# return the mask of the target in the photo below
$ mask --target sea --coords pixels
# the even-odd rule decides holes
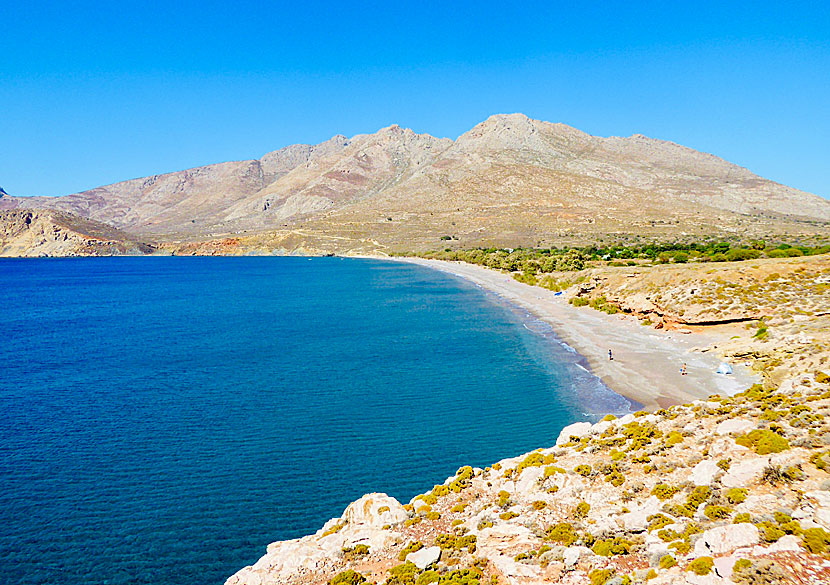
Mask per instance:
[[[482,466],[554,443],[562,426],[612,413],[623,414],[638,407],[610,391],[588,370],[586,361],[560,341],[546,323],[467,281],[420,265],[382,260],[287,257],[128,257],[124,258],[0,259],[0,583],[51,584],[222,584],[233,573],[264,555],[267,543],[312,533],[364,493],[385,492],[404,502],[440,483],[463,465]]]

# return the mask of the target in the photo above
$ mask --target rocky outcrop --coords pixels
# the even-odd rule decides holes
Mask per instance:
[[[139,241],[127,234],[109,226],[64,213],[46,210],[27,210],[0,211],[0,256],[27,257],[68,256],[140,255],[152,253],[156,250],[153,245]]]
[[[228,579],[228,585],[308,584],[353,579],[393,585],[438,582],[525,584],[720,583],[743,582],[743,574],[769,576],[757,583],[824,582],[830,580],[830,530],[830,426],[822,417],[830,412],[830,377],[802,374],[799,378],[802,391],[785,394],[758,385],[734,397],[719,397],[661,410],[565,427],[554,446],[500,461],[485,469],[461,468],[457,474],[403,506],[381,494],[371,494],[350,505],[340,518],[329,521],[316,535],[272,545],[263,559]],[[779,414],[774,425],[767,420],[772,407]]]

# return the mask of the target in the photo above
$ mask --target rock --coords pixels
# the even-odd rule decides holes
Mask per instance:
[[[727,435],[733,433],[744,433],[755,428],[756,424],[749,420],[737,418],[739,419],[729,419],[722,422],[715,429],[716,434],[721,435]]]
[[[593,555],[592,551],[586,547],[578,546],[572,546],[565,549],[563,556],[564,563],[567,568],[574,567],[581,557],[586,556]]]
[[[753,458],[732,465],[727,473],[721,480],[722,484],[727,487],[745,487],[761,477],[763,471],[768,464],[768,460],[761,458]]]
[[[415,552],[409,553],[406,557],[405,562],[411,562],[417,566],[419,570],[423,570],[427,567],[439,561],[441,556],[441,548],[437,546],[431,546],[433,547],[424,548]]]
[[[367,525],[378,528],[388,525],[396,524],[405,521],[408,517],[407,512],[396,499],[383,493],[372,493],[363,496],[348,506],[344,512],[342,519],[353,525]]]
[[[627,513],[620,515],[619,519],[624,529],[631,532],[643,532],[647,526],[647,518],[652,515],[659,513],[661,509],[661,502],[656,496],[650,496],[644,503],[633,510]]]
[[[578,422],[564,427],[557,438],[556,445],[559,446],[566,444],[570,441],[571,436],[583,437],[587,435],[591,432],[592,425],[588,422]]]
[[[751,545],[759,542],[759,531],[754,525],[745,523],[717,527],[703,532],[695,544],[694,549],[695,556],[710,556],[725,553],[737,548]]]
[[[719,473],[721,470],[714,461],[707,459],[700,462],[693,468],[690,479],[696,486],[708,486],[713,482],[715,475]]]
[[[801,550],[800,540],[794,535],[785,535],[768,547],[769,552],[788,552],[792,551],[796,552]]]
[[[729,578],[732,574],[733,568],[739,557],[734,556],[714,557],[714,569],[720,577]]]

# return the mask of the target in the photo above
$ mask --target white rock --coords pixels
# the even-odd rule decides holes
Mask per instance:
[[[761,477],[763,471],[768,464],[767,460],[763,458],[754,458],[742,461],[738,463],[732,464],[728,472],[721,480],[722,484],[727,487],[745,487]]]
[[[630,512],[622,514],[619,518],[623,528],[627,531],[634,532],[641,532],[645,530],[647,526],[647,518],[660,512],[661,508],[661,503],[659,499],[654,496],[651,496],[640,505],[635,507]]]
[[[408,517],[407,512],[395,498],[383,493],[371,493],[364,496],[349,505],[344,512],[342,519],[353,525],[363,524],[379,528],[384,526],[404,522]]]
[[[421,549],[417,551],[408,554],[405,559],[405,562],[411,562],[416,565],[418,569],[423,570],[427,567],[439,561],[441,556],[441,547],[436,546]]]
[[[578,422],[564,427],[557,438],[556,445],[558,446],[569,443],[571,436],[583,437],[587,435],[591,432],[592,425],[588,422]]]
[[[754,525],[747,523],[742,523],[718,527],[705,531],[695,543],[694,552],[695,556],[708,556],[725,553],[737,548],[751,545],[759,542],[759,531]]]
[[[705,459],[697,464],[692,470],[690,480],[697,486],[710,486],[714,479],[714,476],[721,471],[721,470],[713,460]]]
[[[515,483],[515,490],[517,494],[529,495],[539,491],[538,484],[538,480],[544,472],[544,467],[531,467],[523,470],[519,478]]]
[[[730,556],[716,557],[714,559],[714,569],[720,577],[729,578],[732,574],[734,566],[738,559],[738,557],[734,555]]]
[[[613,421],[600,421],[592,426],[591,434],[600,435],[613,426]]]
[[[565,549],[563,556],[564,563],[566,567],[573,567],[581,557],[586,556],[593,555],[592,551],[586,547],[578,546],[572,546]]]
[[[775,542],[768,546],[768,550],[772,552],[801,551],[800,541],[795,535],[785,535]]]
[[[716,427],[716,434],[721,435],[727,435],[733,433],[744,433],[755,428],[756,425],[752,421],[738,418],[739,419],[729,419],[722,422]]]

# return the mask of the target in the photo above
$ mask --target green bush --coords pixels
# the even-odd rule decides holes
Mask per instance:
[[[756,429],[744,435],[739,435],[735,440],[737,444],[753,449],[757,454],[762,455],[777,453],[787,450],[790,447],[788,442],[785,438],[769,429]]]
[[[726,492],[725,496],[728,501],[733,504],[738,504],[743,503],[746,499],[748,492],[745,488],[731,488]]]
[[[591,507],[588,503],[583,501],[576,506],[574,510],[574,516],[577,518],[586,518],[591,508]]]
[[[704,515],[708,518],[713,521],[719,520],[727,518],[731,515],[732,511],[728,508],[720,505],[708,504],[704,509]]]
[[[678,490],[676,487],[670,486],[666,484],[660,483],[653,488],[651,493],[659,499],[662,500],[666,500],[674,496]]]
[[[578,540],[578,535],[571,524],[567,523],[559,523],[547,529],[546,534],[546,538],[550,541],[567,546],[570,546]]]
[[[632,546],[632,543],[620,537],[613,537],[613,538],[601,540],[597,540],[592,547],[592,551],[599,556],[624,555],[629,553]]]
[[[433,583],[439,583],[440,579],[440,573],[434,570],[427,570],[419,575],[414,585],[429,585]]]
[[[589,303],[588,299],[581,297],[572,297],[569,302],[571,304],[576,307],[580,307],[587,306]]]
[[[710,574],[712,569],[714,566],[714,562],[712,557],[699,557],[691,562],[687,567],[687,571],[690,571],[700,576],[704,576]]]
[[[329,585],[358,585],[366,582],[366,578],[361,574],[352,570],[347,570],[337,574],[329,581]]]
[[[830,533],[821,528],[809,528],[811,529],[804,530],[801,537],[804,546],[809,551],[816,554],[825,554],[830,546]]]
[[[673,556],[669,555],[664,555],[659,561],[659,568],[664,570],[676,566],[677,562]]]
[[[364,544],[358,544],[352,547],[344,547],[342,550],[345,560],[350,561],[359,559],[368,555],[369,553],[369,547]]]
[[[582,464],[577,466],[574,470],[576,473],[584,477],[590,476],[592,472],[592,467],[586,464]]]
[[[591,585],[603,585],[610,580],[614,573],[612,569],[595,569],[590,572],[589,577]]]

